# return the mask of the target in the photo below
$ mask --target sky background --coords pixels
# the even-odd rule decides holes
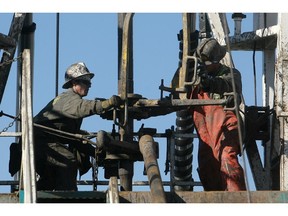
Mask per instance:
[[[95,73],[89,93],[85,98],[92,99],[96,97],[107,98],[118,93],[118,50],[117,13],[60,13],[59,58],[59,81],[58,85],[59,93],[63,91],[64,74],[67,67],[73,63],[83,61],[91,72]],[[164,79],[164,85],[169,86],[178,64],[179,43],[176,37],[182,27],[182,13],[135,13],[133,21],[134,42],[133,46],[134,58],[134,93],[139,94],[149,99],[159,99],[161,79]],[[56,13],[33,13],[33,20],[36,24],[34,60],[34,68],[33,117],[55,96],[56,83],[55,79],[56,63]],[[248,51],[234,51],[232,55],[235,66],[242,74],[243,94],[247,105],[251,106],[255,105],[254,98],[253,61],[253,53]],[[11,115],[16,115],[16,83],[17,63],[13,62],[0,108],[0,110]],[[176,112],[165,116],[153,117],[148,119],[134,122],[134,131],[138,131],[142,123],[146,127],[156,128],[158,133],[163,133],[176,123]],[[0,180],[13,180],[8,171],[9,153],[9,147],[15,138],[1,138],[0,147],[1,156],[0,165],[1,169]],[[93,132],[101,130],[111,131],[113,122],[105,120],[96,115],[85,119],[82,125],[82,129]],[[165,176],[166,148],[166,138],[155,139],[159,144],[160,149],[158,163],[162,181],[170,181],[170,172]],[[257,97],[258,105],[262,105],[261,88],[262,67],[261,62],[262,55],[259,51],[256,55],[257,91]],[[0,32],[8,35],[13,13],[0,13]],[[144,162],[135,162],[133,181],[147,181],[147,176],[143,176]],[[242,32],[253,31],[253,20],[252,13],[244,13],[248,17],[242,21]],[[197,165],[197,150],[198,140],[195,138],[193,154],[193,171],[192,175],[195,181],[200,181],[196,171]],[[12,120],[6,117],[0,117],[0,131],[9,125]],[[250,190],[255,190],[249,167],[248,161],[246,167]],[[234,23],[229,12],[227,18],[230,30],[230,37],[234,34]],[[92,180],[91,170],[80,180]],[[10,186],[0,186],[0,192],[10,192]],[[99,167],[99,180],[104,180],[103,168]],[[148,187],[133,186],[133,190],[149,190]],[[79,186],[79,190],[92,190],[92,186]],[[202,187],[195,186],[194,191],[201,191]],[[105,190],[107,186],[102,187],[98,186],[99,190]],[[16,129],[12,127],[7,130],[12,132]],[[243,156],[239,160],[243,165]],[[166,192],[170,189],[165,187]]]

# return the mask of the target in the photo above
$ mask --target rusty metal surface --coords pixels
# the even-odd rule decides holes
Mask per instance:
[[[173,193],[166,192],[167,203],[247,203],[247,191],[237,192],[226,192],[222,191],[204,192],[197,192],[180,191]],[[251,203],[288,203],[288,192],[278,191],[253,191],[249,193],[250,197]],[[120,203],[151,203],[151,192],[119,192],[120,199]]]
[[[128,98],[128,105],[127,109],[128,111],[129,119],[138,119],[136,120],[146,119],[152,117],[166,115],[180,110],[187,109],[187,107],[192,106],[216,105],[226,106],[226,99],[211,100],[189,99],[172,99],[168,98],[158,99],[134,98]],[[104,119],[113,120],[113,113],[111,110],[110,112],[106,112],[100,115]]]
[[[172,99],[174,100],[168,99],[164,99],[160,100],[156,99],[139,99],[136,103],[131,106],[128,107],[129,113],[129,117],[135,119],[139,120],[142,119],[146,119],[152,117],[170,114],[170,113],[181,110],[186,109],[190,106],[216,105],[225,105],[226,101],[225,99],[213,100],[209,100],[187,99]],[[102,118],[105,117],[101,116]]]
[[[229,37],[230,42],[232,51],[233,50],[244,50],[249,51],[258,50],[262,52],[263,48],[270,49],[272,50],[276,48],[277,37],[278,27],[276,26],[272,26],[272,27],[261,29],[255,31],[247,32],[242,33],[240,36],[236,37],[235,36]]]
[[[122,191],[118,193],[120,194],[119,195],[120,203],[152,203],[151,198],[151,193],[149,191],[141,192],[130,192]]]
[[[204,192],[179,191],[174,193],[169,192],[165,192],[167,203],[247,203],[247,191],[237,192],[226,192],[222,191]],[[38,198],[40,202],[53,203],[59,203],[63,202],[70,203],[105,203],[106,197],[106,192],[83,192],[37,192]],[[288,203],[288,192],[282,191],[250,191],[250,197],[251,203]],[[148,191],[141,192],[121,191],[119,193],[119,203],[152,203],[151,198],[151,193]],[[15,192],[11,194],[0,194],[0,203],[19,203],[19,198]]]
[[[183,108],[189,106],[193,106],[214,105],[225,105],[226,101],[227,100],[221,99],[216,100],[212,100],[192,99],[177,99],[169,100],[171,99],[161,100],[156,100],[140,99],[132,106],[137,107],[153,107],[157,106],[170,107],[180,107],[182,106]]]
[[[146,169],[150,187],[151,193],[152,194],[151,201],[154,203],[166,203],[166,199],[163,186],[160,172],[157,160],[155,144],[152,136],[148,135],[145,135],[140,138],[139,143],[140,150],[143,155],[145,167]]]
[[[0,197],[0,203],[19,203],[19,198],[18,194],[14,193],[9,193],[5,194],[1,194]]]

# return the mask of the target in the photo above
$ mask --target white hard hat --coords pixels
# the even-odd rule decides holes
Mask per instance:
[[[89,71],[85,64],[86,63],[80,62],[76,63],[75,63],[68,67],[65,73],[65,82],[62,87],[62,88],[66,89],[70,87],[71,85],[71,81],[76,79],[79,80],[83,79],[84,80],[88,80],[90,81],[94,76],[94,74]]]

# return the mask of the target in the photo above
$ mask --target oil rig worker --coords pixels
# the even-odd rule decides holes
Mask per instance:
[[[38,127],[34,127],[35,158],[36,172],[40,177],[37,183],[37,190],[62,190],[77,191],[77,177],[79,169],[80,176],[86,173],[91,168],[90,157],[95,157],[95,148],[90,144],[84,144],[76,140],[70,139],[64,136],[57,136],[57,135]],[[122,102],[120,97],[115,95],[108,99],[102,101],[94,100],[87,100],[82,98],[88,94],[91,83],[91,79],[95,76],[88,69],[83,62],[78,62],[68,67],[65,74],[65,82],[62,87],[67,90],[62,93],[49,102],[34,118],[34,123],[40,125],[73,134],[84,134],[80,128],[82,123],[83,118],[91,116],[95,114],[100,114],[112,108],[116,108],[120,106]]]
[[[199,139],[198,164],[198,171],[199,177],[205,191],[235,191],[246,190],[243,170],[238,160],[238,156],[240,152],[240,147],[238,129],[238,121],[234,109],[226,110],[220,105],[206,105],[204,106],[194,106],[191,110],[195,126]],[[229,93],[233,92],[232,84],[233,80],[232,73],[229,67],[219,62],[226,54],[226,49],[219,44],[214,38],[206,38],[201,41],[196,50],[198,56],[201,60],[203,66],[199,73],[201,80],[199,85],[192,91],[191,98],[196,99],[203,99],[207,100],[214,99],[223,99],[225,91]],[[237,97],[242,95],[242,89],[241,74],[236,68],[232,69],[235,82],[236,93]],[[234,107],[234,98],[230,96],[228,100],[227,107]]]

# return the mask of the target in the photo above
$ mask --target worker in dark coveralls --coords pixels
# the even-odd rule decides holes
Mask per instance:
[[[77,180],[78,168],[80,176],[86,173],[91,168],[90,157],[95,157],[95,148],[89,144],[84,144],[80,142],[51,134],[46,132],[38,127],[34,127],[34,137],[36,161],[36,171],[40,177],[37,183],[37,190],[66,190],[77,191]],[[121,103],[120,97],[113,95],[110,99],[102,101],[90,100],[81,99],[86,96],[91,85],[91,80],[94,76],[82,61],[71,65],[67,70],[65,74],[65,81],[63,88],[67,90],[49,102],[34,118],[34,123],[55,129],[75,134],[83,134],[84,132],[80,129],[83,118],[104,112],[114,107],[119,107]]]
[[[199,176],[205,191],[235,191],[246,190],[244,178],[244,173],[242,168],[238,161],[238,155],[240,152],[240,146],[238,132],[238,123],[235,111],[229,110],[224,110],[224,107],[219,105],[207,105],[203,106],[194,106],[191,110],[197,133],[199,138],[198,169]],[[196,51],[204,66],[199,73],[201,80],[199,85],[192,91],[191,98],[196,99],[223,99],[225,92],[233,92],[232,83],[232,74],[229,67],[220,63],[220,60],[226,55],[226,49],[219,44],[214,38],[203,39],[198,46]],[[233,68],[233,74],[235,82],[236,94],[238,96],[242,95],[242,89],[241,74],[237,69]],[[234,107],[234,99],[231,97],[226,107]]]

